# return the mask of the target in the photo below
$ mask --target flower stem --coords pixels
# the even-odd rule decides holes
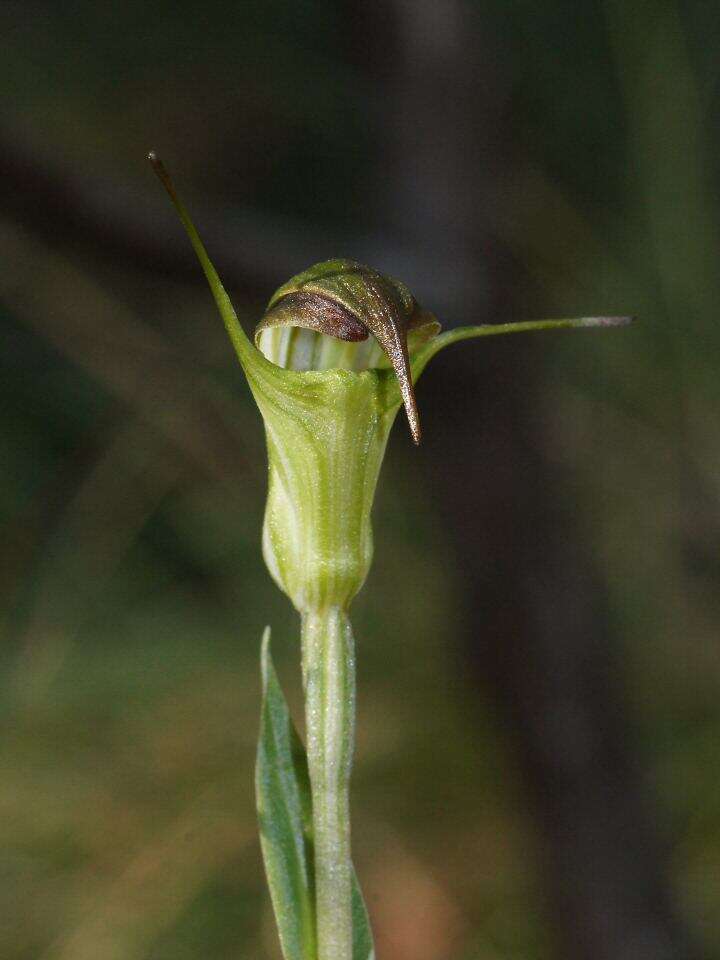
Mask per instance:
[[[349,786],[354,736],[355,698],[355,665],[352,629],[346,611],[338,607],[330,607],[322,610],[305,612],[302,618],[302,653],[306,716],[307,752],[313,803],[314,863],[316,902],[318,960],[352,960],[352,922],[351,905],[352,871],[350,849]]]

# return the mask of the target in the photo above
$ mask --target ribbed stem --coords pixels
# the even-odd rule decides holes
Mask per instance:
[[[354,642],[350,622],[345,611],[336,606],[323,610],[304,613],[302,619],[302,654],[306,704],[307,753],[313,801],[314,849],[318,960],[352,960],[351,868],[349,801],[348,793],[353,750],[355,705],[355,673]]]

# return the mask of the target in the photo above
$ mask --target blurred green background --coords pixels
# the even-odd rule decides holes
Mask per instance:
[[[262,627],[272,624],[275,655],[296,716],[300,709],[296,617],[267,575],[258,553],[266,469],[261,424],[185,239],[143,157],[154,147],[172,171],[249,330],[276,286],[315,260],[348,255],[399,276],[446,324],[630,312],[639,318],[631,329],[479,341],[443,353],[418,389],[426,440],[415,451],[400,418],[392,437],[375,513],[376,564],[354,612],[359,656],[359,730],[353,789],[355,854],[376,931],[379,960],[649,960],[720,957],[720,590],[719,166],[720,16],[711,2],[385,0],[372,4],[301,0],[92,3],[6,0],[0,7],[3,92],[0,108],[1,511],[0,955],[7,960],[275,960],[279,956],[256,835],[252,779],[259,702],[258,649]]]

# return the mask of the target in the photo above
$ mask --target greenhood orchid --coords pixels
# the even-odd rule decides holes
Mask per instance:
[[[436,318],[420,306],[405,285],[351,260],[331,260],[314,266],[285,283],[272,297],[252,342],[246,335],[202,243],[161,162],[151,153],[149,159],[172,199],[198,258],[265,425],[269,464],[269,485],[262,540],[264,558],[272,577],[300,613],[302,665],[305,699],[305,748],[296,733],[271,663],[267,634],[262,645],[263,704],[256,773],[257,799],[263,854],[285,960],[370,960],[374,955],[370,927],[350,858],[349,784],[355,724],[355,652],[348,608],[367,577],[373,553],[371,513],[376,485],[391,426],[402,404],[415,442],[422,436],[414,388],[427,363],[443,348],[460,340],[527,331],[616,326],[629,322],[625,317],[598,317],[462,327],[443,333]]]

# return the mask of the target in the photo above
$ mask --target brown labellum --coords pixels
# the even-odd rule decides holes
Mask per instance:
[[[295,326],[313,330],[349,342],[363,341],[372,333],[389,359],[397,377],[411,432],[416,444],[420,439],[420,427],[410,368],[407,341],[409,332],[424,329],[436,333],[439,326],[431,316],[422,310],[404,285],[354,261],[336,260],[318,264],[289,281],[272,298],[267,312],[256,332],[276,326]]]
[[[316,331],[349,342],[359,342],[368,339],[368,328],[341,305],[320,294],[297,292],[284,297],[268,311],[256,329],[256,338],[261,330],[278,326],[295,326]]]

